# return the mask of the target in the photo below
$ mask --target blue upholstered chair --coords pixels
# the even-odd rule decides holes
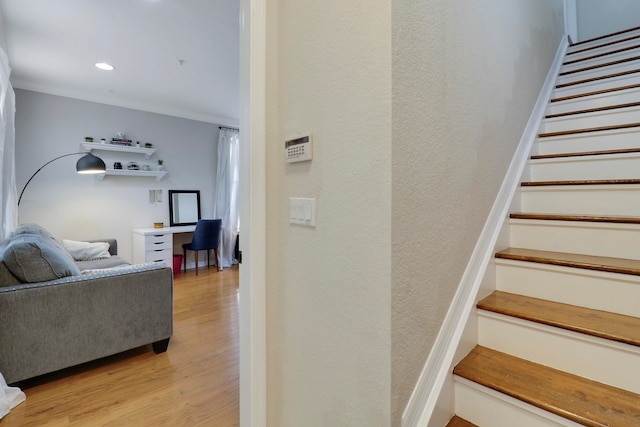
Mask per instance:
[[[191,243],[186,243],[182,245],[183,249],[184,269],[186,272],[186,254],[187,250],[191,250],[195,252],[196,276],[198,273],[198,252],[202,250],[207,250],[207,266],[210,266],[209,256],[210,258],[210,250],[213,249],[215,257],[215,264],[218,269],[220,269],[218,248],[219,246],[221,227],[221,219],[213,219],[211,220],[200,220],[197,222]]]

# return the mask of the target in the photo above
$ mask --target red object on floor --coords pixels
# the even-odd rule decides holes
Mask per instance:
[[[183,256],[181,255],[173,255],[173,273],[174,277],[181,272]]]

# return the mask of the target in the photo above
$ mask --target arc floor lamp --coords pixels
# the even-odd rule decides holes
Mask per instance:
[[[27,187],[34,177],[45,167],[49,164],[59,159],[70,156],[77,155],[85,155],[79,159],[76,164],[76,171],[80,174],[93,174],[104,173],[106,169],[106,165],[102,159],[90,153],[80,152],[75,152],[62,155],[47,162],[34,172],[32,176],[28,179],[21,192],[18,201],[18,206],[19,206],[24,192]]]

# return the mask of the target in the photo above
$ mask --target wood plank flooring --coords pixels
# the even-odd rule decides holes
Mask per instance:
[[[15,408],[0,422],[0,427],[59,426],[211,426],[222,427],[239,425],[239,382],[238,267],[219,272],[214,268],[200,270],[198,277],[193,270],[177,275],[174,284],[174,333],[167,352],[157,355],[152,350],[150,345],[18,384],[27,395],[26,401]]]

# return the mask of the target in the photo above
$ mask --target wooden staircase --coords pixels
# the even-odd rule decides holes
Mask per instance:
[[[447,426],[511,427],[516,426],[640,426],[640,32],[637,28],[572,45],[568,50],[519,191],[520,211],[512,213],[509,220],[510,248],[495,254],[496,291],[477,303],[477,345],[454,369],[455,416]]]

